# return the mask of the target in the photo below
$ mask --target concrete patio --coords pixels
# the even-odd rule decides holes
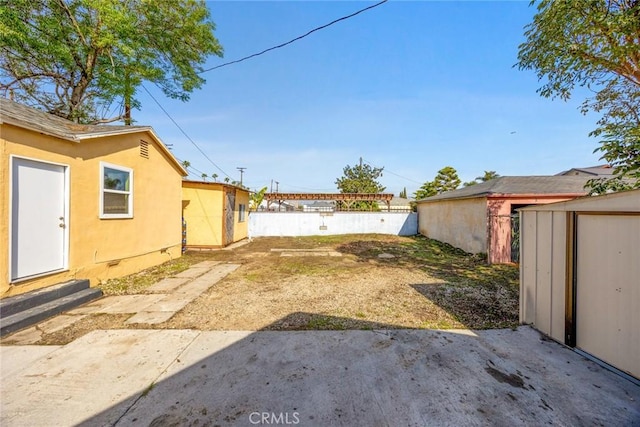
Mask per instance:
[[[311,331],[279,332],[164,330],[97,330],[65,346],[1,346],[1,426],[134,425],[218,425],[295,424],[312,426],[481,425],[640,425],[640,387],[523,326],[515,330],[462,331],[406,330],[384,331]]]

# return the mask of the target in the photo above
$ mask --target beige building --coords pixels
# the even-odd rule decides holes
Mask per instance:
[[[584,197],[571,201],[521,209],[520,321],[533,326],[559,342],[583,351],[635,377],[640,379],[640,189],[595,197]]]
[[[74,279],[89,279],[93,287],[104,280],[129,274],[181,256],[181,181],[186,172],[150,127],[133,126],[82,125],[0,98],[0,297],[7,297]]]
[[[508,263],[516,260],[517,248],[511,238],[518,234],[513,219],[516,215],[516,209],[530,205],[545,204],[574,199],[587,193],[584,187],[590,177],[580,176],[505,176],[417,201],[418,223],[419,233],[427,237],[447,243],[470,253],[486,253],[489,263]]]

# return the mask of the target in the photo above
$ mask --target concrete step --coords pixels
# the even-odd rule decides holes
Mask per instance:
[[[90,288],[89,280],[75,280],[66,282],[0,300],[0,318],[4,318],[32,308],[36,306],[45,304],[54,300]]]
[[[38,291],[34,292],[35,296],[29,295],[30,293],[8,298],[0,303],[0,336],[4,336],[8,334],[38,323],[50,317],[81,305],[98,298],[102,296],[102,291],[97,288],[88,288],[88,281],[84,280],[84,285],[79,289],[75,283],[71,286],[55,289],[48,290],[52,294],[42,295],[42,291]],[[9,301],[13,298],[18,298],[19,302]],[[20,310],[16,311],[16,306],[20,306]],[[76,289],[70,292],[69,289]]]

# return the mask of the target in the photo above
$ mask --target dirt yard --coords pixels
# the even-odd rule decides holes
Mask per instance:
[[[479,329],[513,327],[518,325],[518,268],[512,265],[488,266],[481,257],[469,255],[448,245],[421,237],[404,237],[380,235],[350,235],[340,236],[288,238],[260,238],[233,250],[192,252],[179,259],[125,278],[110,281],[101,285],[105,295],[144,294],[146,288],[163,278],[170,277],[203,260],[229,262],[242,265],[164,323],[147,327],[170,329],[225,330],[312,330],[434,328],[440,329],[461,328]],[[38,344],[65,344],[95,329],[136,328],[124,323],[129,316],[120,314],[92,314],[62,330],[42,337]]]
[[[375,235],[336,236],[295,238],[260,238],[232,251],[196,252],[187,254],[185,261],[189,264],[209,259],[238,263],[243,266],[224,279],[162,326],[166,328],[189,328],[203,330],[294,330],[317,329],[440,328],[473,328],[516,327],[518,319],[518,272],[516,266],[488,266],[481,258],[466,254],[447,245],[421,237],[406,237]],[[141,292],[132,283],[134,293]],[[128,293],[125,280],[124,293]],[[111,293],[107,285],[104,292]]]

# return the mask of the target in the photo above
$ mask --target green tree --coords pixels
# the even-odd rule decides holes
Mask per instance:
[[[581,112],[595,111],[602,114],[595,130],[589,135],[602,138],[596,151],[602,152],[602,157],[614,167],[615,179],[609,182],[595,181],[590,182],[593,192],[615,191],[621,188],[640,187],[640,48],[640,2],[636,0],[591,0],[587,1],[543,0],[538,3],[537,12],[532,22],[525,27],[525,42],[520,45],[517,65],[520,69],[535,70],[543,85],[537,90],[543,97],[569,99],[576,86],[583,86],[594,92],[594,96],[582,102]]]
[[[444,192],[453,190],[459,187],[461,183],[456,170],[452,166],[447,166],[439,170],[433,181],[425,182],[414,194],[415,199],[418,200],[433,196]]]
[[[484,175],[475,178],[475,180],[463,183],[463,186],[466,187],[477,184],[477,183],[489,181],[490,180],[498,177],[501,176],[494,171],[484,171]]]
[[[457,189],[460,185],[461,181],[458,176],[456,169],[450,166],[447,166],[439,170],[433,182],[437,194]]]
[[[217,179],[219,175],[215,173],[214,173],[210,176],[213,178],[214,182],[217,182]]]
[[[386,189],[377,180],[382,176],[383,168],[376,168],[362,162],[362,158],[360,158],[360,164],[353,166],[347,165],[343,170],[343,176],[337,179],[335,183],[341,193],[381,193]],[[379,210],[377,202],[369,201],[358,201],[348,205],[349,209],[362,210]],[[342,208],[347,207],[347,204],[339,202],[337,207]]]
[[[202,173],[201,176],[202,180],[205,181],[206,181],[206,180],[208,176],[206,173]]]
[[[209,55],[222,55],[222,48],[212,33],[215,28],[204,0],[153,1],[137,0],[13,0],[10,7],[0,7],[0,90],[21,102],[78,122],[108,122],[124,118],[130,110],[124,107],[115,117],[109,117],[112,106],[116,103],[135,108],[141,105],[135,97],[136,88],[146,80],[159,86],[166,96],[186,101],[192,91],[202,86],[205,81],[199,73]]]
[[[255,192],[250,193],[250,210],[257,211],[259,206],[260,206],[264,199],[265,195],[267,191],[267,187],[266,186]]]
[[[401,198],[405,198],[406,200],[407,196],[407,191],[405,186],[402,191],[399,193],[399,197]]]
[[[478,182],[485,182],[496,178],[500,176],[496,171],[484,171],[484,175],[474,178]]]
[[[414,198],[415,200],[419,200],[436,195],[437,193],[435,186],[433,181],[428,181],[423,184],[414,194]]]

